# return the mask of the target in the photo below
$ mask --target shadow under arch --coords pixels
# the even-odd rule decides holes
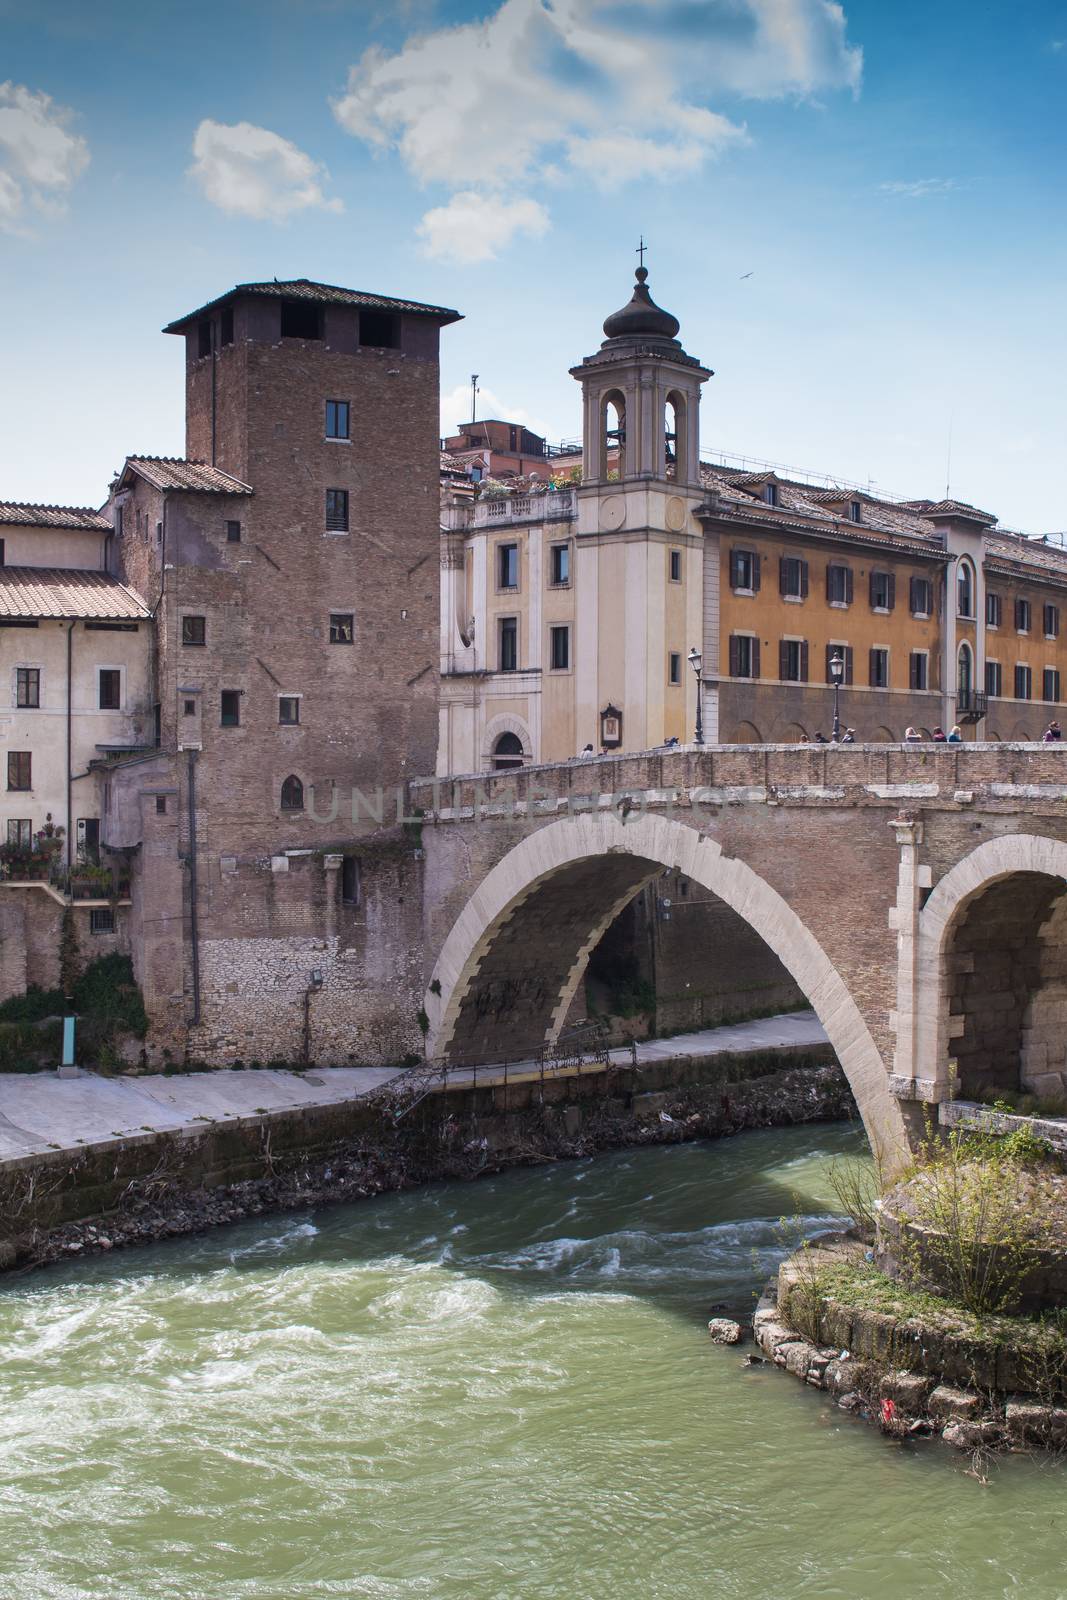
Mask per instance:
[[[467,1049],[482,1050],[492,1038],[501,1057],[529,1055],[535,1043],[552,1039],[559,1030],[595,946],[616,917],[646,883],[670,867],[719,897],[759,934],[809,1000],[848,1078],[876,1158],[889,1170],[900,1164],[910,1147],[900,1103],[890,1094],[886,1066],[850,990],[812,933],[777,891],[743,861],[723,855],[720,845],[691,826],[663,817],[575,816],[552,822],[521,840],[489,872],[467,902],[441,948],[423,1004],[429,1021],[427,1055],[461,1058]]]
[[[919,973],[917,1059],[919,1075],[936,1083],[942,1095],[953,1091],[950,1060],[955,1060],[964,1099],[988,1088],[1019,1088],[1022,1076],[1048,1065],[1041,1048],[1048,1039],[1063,1040],[1060,1005],[1067,1000],[1062,951],[1066,941],[1062,917],[1067,908],[1067,844],[1040,834],[1009,834],[982,842],[941,878],[919,916],[918,965]],[[1051,951],[1040,934],[1052,922]],[[1015,1006],[1001,1003],[1010,992]]]

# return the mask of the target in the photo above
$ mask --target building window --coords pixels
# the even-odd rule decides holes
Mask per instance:
[[[551,574],[550,581],[553,586],[560,587],[568,586],[570,582],[570,546],[566,543],[550,545],[550,568]]]
[[[376,348],[398,348],[400,343],[399,334],[399,318],[388,313],[364,311],[359,316],[359,341],[361,346]]]
[[[777,483],[769,482],[764,486],[763,497],[766,504],[773,507],[777,507],[779,503],[779,493]]]
[[[760,675],[759,639],[749,635],[731,635],[729,643],[729,670],[732,677],[747,679],[757,679]]]
[[[302,782],[296,775],[290,775],[283,782],[281,789],[281,810],[292,812],[302,812],[304,808],[304,791]]]
[[[1031,625],[1031,606],[1029,600],[1017,598],[1015,602],[1015,627],[1020,632],[1029,632]]]
[[[671,549],[669,555],[669,573],[671,582],[682,582],[682,552],[677,549]]]
[[[507,770],[523,766],[524,757],[522,743],[517,735],[509,731],[501,734],[493,746],[492,762],[493,770]]]
[[[358,857],[345,855],[342,859],[341,876],[341,896],[343,904],[358,905],[360,898],[360,865]]]
[[[835,681],[830,668],[830,662],[835,655],[843,659],[845,668],[842,683],[847,686],[853,684],[853,647],[842,643],[829,642],[826,647],[826,684],[831,684]]]
[[[100,709],[118,710],[121,706],[121,670],[111,668],[101,668],[98,673],[98,703]]]
[[[499,545],[497,551],[497,582],[499,590],[516,590],[519,585],[519,559],[518,544],[508,543]]]
[[[994,698],[1000,697],[1002,693],[1002,667],[998,661],[987,660],[985,664],[985,687],[987,696]]]
[[[914,651],[910,653],[909,666],[909,685],[912,690],[923,691],[928,690],[928,653],[924,651]]]
[[[30,791],[32,787],[32,766],[31,753],[10,751],[8,755],[7,776],[7,787],[9,791]]]
[[[550,630],[550,661],[552,670],[568,670],[570,666],[570,631],[569,626],[553,626]]]
[[[862,520],[862,503],[858,500],[853,500],[849,502],[849,519],[852,523],[859,524]]]
[[[222,690],[220,696],[220,725],[224,727],[238,727],[240,722],[240,691],[234,690]]]
[[[1014,677],[1015,698],[1019,700],[1030,700],[1032,696],[1032,675],[1031,668],[1027,665],[1018,664],[1015,668]]]
[[[957,689],[958,693],[969,696],[973,686],[973,657],[970,645],[965,640],[959,647],[957,662]]]
[[[197,646],[202,647],[206,645],[206,618],[201,615],[187,615],[182,617],[182,644],[186,646]]]
[[[10,818],[7,823],[7,846],[20,850],[28,851],[32,849],[32,819]]]
[[[1043,699],[1047,702],[1060,702],[1060,674],[1058,670],[1053,668],[1045,668],[1043,674]]]
[[[331,613],[329,620],[329,643],[335,645],[352,645],[354,641],[354,614],[348,613]]]
[[[808,592],[808,563],[803,559],[792,557],[782,557],[779,562],[780,594],[784,597],[792,599],[804,599]]]
[[[1044,604],[1043,609],[1043,629],[1045,637],[1050,639],[1058,637],[1059,631],[1059,608],[1053,604]]]
[[[196,702],[191,699],[185,699],[183,708],[185,716],[190,717],[196,715]]]
[[[349,496],[347,490],[329,487],[326,491],[326,532],[349,532]]]
[[[279,721],[280,725],[291,726],[300,724],[300,696],[280,696],[278,701]]]
[[[828,602],[837,605],[850,605],[853,598],[853,574],[848,565],[829,563],[826,570],[826,589]]]
[[[916,617],[929,617],[932,613],[932,584],[929,579],[922,577],[912,577],[910,581],[909,606],[912,615]]]
[[[222,309],[220,313],[220,344],[224,346],[231,345],[234,341],[234,320],[233,307],[229,306]]]
[[[167,796],[158,793],[155,797],[155,811],[157,815],[166,815],[167,811]]]
[[[350,436],[350,406],[348,401],[329,400],[325,401],[325,438],[348,440]]]
[[[669,664],[668,681],[671,686],[676,686],[680,685],[682,680],[681,671],[681,654],[678,652],[669,652]]]
[[[999,627],[1002,619],[1002,603],[1000,595],[994,591],[986,590],[986,624],[990,627]]]
[[[40,668],[16,668],[16,705],[20,708],[38,708],[40,704]]]
[[[114,932],[114,913],[113,908],[109,907],[90,908],[89,927],[90,934],[109,934]]]
[[[316,303],[297,299],[283,299],[281,303],[280,334],[282,338],[317,339],[321,338],[320,312]]]
[[[975,588],[973,568],[968,560],[960,559],[957,571],[957,614],[960,618],[974,619],[974,592]]]
[[[198,358],[203,358],[211,354],[213,345],[212,336],[212,325],[210,319],[204,318],[198,324]]]
[[[730,551],[730,585],[733,590],[753,594],[760,589],[760,563],[758,555],[752,550],[737,548]]]
[[[241,524],[239,520],[227,520],[226,525],[226,532],[227,542],[236,543],[241,542]]]
[[[780,680],[790,682],[808,682],[808,646],[807,641],[787,639],[780,641]]]
[[[499,620],[499,671],[504,672],[515,672],[518,668],[518,619],[514,617],[504,617]]]
[[[883,689],[889,687],[889,650],[879,647],[873,647],[869,653],[869,687]]]
[[[871,570],[869,584],[870,605],[873,610],[881,612],[891,612],[895,606],[895,577],[893,573],[883,571]]]

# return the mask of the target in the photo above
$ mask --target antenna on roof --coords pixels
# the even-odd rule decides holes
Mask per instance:
[[[473,423],[476,419],[476,407],[478,391],[478,374],[471,374],[471,390],[472,394],[471,413],[471,422]]]

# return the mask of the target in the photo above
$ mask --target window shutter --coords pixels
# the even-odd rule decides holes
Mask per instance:
[[[1022,601],[1017,598],[1014,603],[1015,623],[1016,630],[1023,628],[1023,614]],[[1018,680],[1018,669],[1016,669],[1017,682]]]
[[[786,682],[788,671],[788,642],[784,640],[780,640],[779,647],[779,679]]]
[[[846,646],[845,651],[845,684],[850,686],[853,682],[853,646]]]
[[[846,603],[851,605],[853,601],[853,572],[851,567],[845,567],[845,599]]]
[[[787,558],[780,556],[779,563],[779,584],[780,594],[784,597],[787,593]]]
[[[826,598],[829,603],[833,600],[833,579],[834,563],[828,561],[825,571],[825,588]]]
[[[753,638],[751,642],[751,677],[757,680],[760,676],[760,642],[758,638]]]
[[[891,612],[895,607],[895,590],[896,578],[894,573],[890,572],[888,575],[887,592],[887,600],[888,608]]]
[[[877,687],[877,652],[873,647],[869,651],[869,670],[868,679],[870,687]]]
[[[800,577],[800,594],[802,598],[806,597],[809,591],[808,572],[808,563],[804,560],[799,561]]]
[[[751,557],[752,567],[752,588],[754,593],[758,593],[760,589],[761,565],[761,559],[758,552],[753,552]]]
[[[731,635],[729,639],[729,670],[730,676],[737,677],[739,672],[739,640],[737,636]]]
[[[731,549],[729,565],[730,582],[731,587],[739,587],[739,552],[735,549]]]
[[[911,576],[909,586],[909,608],[913,615],[922,611],[920,584],[921,580]]]
[[[826,682],[831,685],[833,680],[830,668],[830,662],[834,654],[834,646],[831,644],[826,644]]]
[[[800,650],[800,666],[799,681],[806,683],[809,678],[809,652],[808,641],[801,641]],[[805,576],[804,588],[806,593],[806,581],[807,563],[803,564],[803,569]]]

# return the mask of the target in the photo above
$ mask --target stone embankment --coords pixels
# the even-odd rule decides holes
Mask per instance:
[[[601,1150],[724,1136],[752,1128],[841,1119],[854,1111],[846,1079],[828,1046],[698,1058],[680,1056],[637,1067],[617,1067],[493,1084],[449,1083],[407,1108],[374,1096],[331,1104],[290,1108],[255,1118],[204,1123],[171,1132],[153,1132],[11,1160],[0,1171],[0,1266],[29,1266],[120,1246],[150,1242],[277,1210],[342,1202],[444,1179],[469,1179],[517,1165],[590,1156]]]
[[[866,1248],[853,1237],[838,1234],[801,1249],[784,1263],[759,1303],[752,1322],[756,1343],[768,1359],[814,1388],[828,1392],[842,1409],[868,1418],[893,1437],[936,1435],[959,1449],[976,1453],[1004,1449],[1067,1449],[1067,1338],[1056,1329],[1015,1319],[988,1319],[985,1323],[902,1307],[896,1310],[857,1305],[844,1289],[835,1292],[833,1273],[865,1262]]]

